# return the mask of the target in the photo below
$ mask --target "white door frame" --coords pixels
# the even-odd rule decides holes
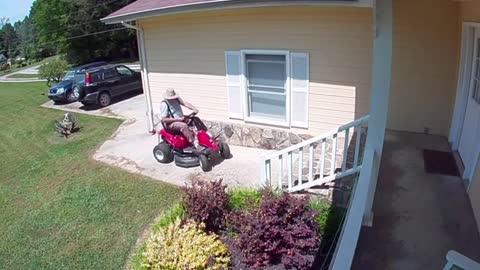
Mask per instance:
[[[454,151],[458,151],[467,105],[470,90],[470,86],[472,70],[472,61],[473,57],[475,29],[480,29],[480,23],[467,22],[463,22],[462,27],[461,57],[458,76],[455,105],[449,137],[449,141]],[[472,169],[469,175],[463,175],[463,178],[468,180],[469,188],[471,185],[471,181],[476,169]],[[474,163],[472,164],[478,164],[480,156],[480,151],[477,151]]]

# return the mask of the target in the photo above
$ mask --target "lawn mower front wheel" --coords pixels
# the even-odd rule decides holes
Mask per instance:
[[[211,165],[209,160],[207,156],[203,155],[199,155],[198,157],[200,166],[201,168],[204,172],[208,172],[212,170],[212,165]]]
[[[153,150],[153,154],[156,160],[160,163],[164,163],[164,164],[172,162],[174,158],[171,146],[164,142],[162,142],[155,146]]]
[[[225,159],[230,159],[232,157],[230,149],[228,144],[223,142],[219,144],[219,150],[222,158]]]

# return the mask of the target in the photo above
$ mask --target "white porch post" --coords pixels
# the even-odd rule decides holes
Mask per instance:
[[[374,4],[375,27],[375,31],[373,53],[372,86],[370,102],[370,119],[366,144],[366,148],[373,148],[377,157],[372,164],[372,178],[367,199],[365,211],[364,223],[371,224],[373,217],[372,209],[376,186],[378,177],[384,142],[389,105],[389,100],[391,84],[393,31],[393,13],[392,0],[376,0]]]
[[[139,48],[140,56],[141,70],[142,80],[142,84],[146,101],[147,108],[146,112],[147,122],[147,128],[148,132],[154,132],[153,106],[151,96],[150,85],[148,76],[146,51],[145,46],[145,42],[143,29],[137,27],[137,43]]]

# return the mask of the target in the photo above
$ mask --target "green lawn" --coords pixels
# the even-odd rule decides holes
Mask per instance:
[[[0,82],[0,269],[122,269],[140,233],[158,214],[178,200],[179,190],[175,187],[98,163],[89,158],[92,153],[120,124],[119,120],[80,115],[76,115],[82,128],[80,133],[66,140],[53,134],[53,120],[62,118],[63,112],[38,107],[47,100],[43,94],[46,88],[45,83],[9,84]]]

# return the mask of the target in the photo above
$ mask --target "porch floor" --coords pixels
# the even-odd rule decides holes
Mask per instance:
[[[446,262],[445,256],[449,250],[455,250],[480,262],[480,238],[473,215],[472,209],[463,183],[460,177],[425,173],[422,149],[449,151],[449,145],[445,137],[399,132],[387,132],[377,187],[373,206],[374,216],[373,227],[363,227],[360,236],[352,269],[388,270],[393,269],[423,270],[428,269],[442,269]]]

